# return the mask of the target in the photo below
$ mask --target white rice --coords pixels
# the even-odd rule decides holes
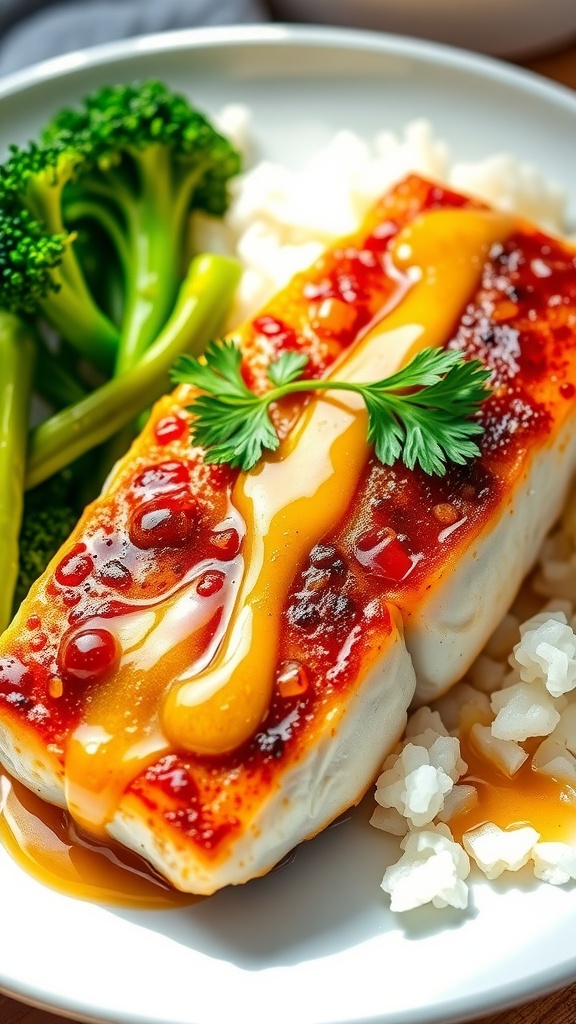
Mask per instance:
[[[415,172],[475,195],[502,210],[520,212],[552,232],[560,232],[564,227],[565,197],[559,186],[545,178],[537,168],[503,152],[476,163],[453,163],[446,144],[435,137],[432,126],[423,119],[409,122],[400,136],[384,129],[368,141],[350,131],[340,131],[297,172],[266,160],[252,167],[236,181],[231,207],[224,222],[196,214],[192,236],[195,247],[238,256],[245,269],[228,326],[232,328],[259,309],[299,271],[307,268],[333,241],[356,230],[373,203],[408,172]],[[241,105],[225,106],[217,119],[220,129],[231,138],[249,162],[251,149],[250,112]]]
[[[477,752],[503,774],[512,778],[531,755],[521,745],[529,737],[542,739],[531,758],[533,767],[565,786],[567,799],[571,798],[576,784],[576,686],[572,669],[576,634],[564,611],[545,610],[520,626],[508,658],[509,672],[501,661],[503,684],[489,696],[469,684],[470,675],[431,708],[422,708],[409,720],[405,739],[387,759],[376,786],[377,806],[370,823],[396,836],[405,835],[401,845],[404,852],[397,865],[387,869],[382,885],[391,898],[391,909],[406,911],[431,901],[434,906],[467,906],[467,873],[447,873],[445,861],[427,854],[425,886],[423,882],[422,852],[409,837],[450,823],[451,818],[473,808],[479,797],[473,785],[458,783],[467,770],[459,755],[459,723],[468,716],[479,718],[469,731]],[[539,833],[531,825],[503,830],[490,821],[463,834],[462,847],[488,879],[498,878],[504,871],[517,871],[531,860],[536,878],[559,886],[576,878],[576,848],[563,842],[541,842]],[[436,766],[436,777],[426,776],[418,788],[420,765]],[[452,768],[448,782],[438,767],[443,758]],[[445,841],[460,849],[449,831],[443,831]],[[425,723],[427,728],[420,738],[412,734]],[[482,654],[475,665],[492,661]]]
[[[531,759],[535,769],[576,788],[576,616],[576,495],[567,505],[561,524],[543,546],[534,587],[543,600],[552,599],[541,614],[521,625],[515,614],[507,614],[464,681],[437,702],[436,709],[419,709],[409,721],[405,738],[385,763],[377,785],[373,825],[400,838],[401,857],[385,871],[381,887],[389,894],[392,911],[405,911],[426,903],[463,909],[467,906],[470,857],[488,879],[533,863],[535,877],[556,886],[576,878],[576,849],[562,842],[541,842],[537,830],[528,826],[503,830],[489,822],[465,834],[462,846],[455,842],[448,826],[452,817],[475,805],[479,796],[474,786],[460,782],[467,768],[460,755],[458,731],[463,716],[475,719],[472,731],[477,749],[502,772],[512,778],[530,756],[521,744],[534,737],[542,739]],[[368,141],[349,131],[340,132],[298,172],[267,161],[250,168],[237,182],[230,210],[223,223],[198,214],[193,223],[194,246],[239,256],[245,270],[228,327],[232,327],[254,313],[297,272],[306,268],[335,240],[355,230],[375,200],[409,172],[416,172],[478,197],[503,210],[520,213],[556,234],[564,231],[565,196],[556,184],[545,179],[538,169],[501,152],[474,164],[453,162],[448,149],[426,121],[408,123],[400,137],[384,129]],[[220,127],[244,153],[249,154],[251,127],[246,107],[225,107],[219,118]]]

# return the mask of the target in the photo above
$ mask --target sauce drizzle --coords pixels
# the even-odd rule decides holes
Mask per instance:
[[[0,841],[19,866],[38,881],[63,894],[90,901],[144,910],[167,909],[187,906],[203,898],[179,892],[154,873],[147,862],[109,839],[101,843],[83,834],[66,811],[48,804],[5,773],[0,773],[0,787],[4,804],[0,820]]]

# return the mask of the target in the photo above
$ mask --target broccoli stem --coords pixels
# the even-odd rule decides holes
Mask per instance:
[[[138,226],[133,246],[135,255],[131,263],[132,269],[126,273],[126,302],[119,346],[113,376],[121,376],[132,369],[163,328],[173,308],[181,277],[179,270],[174,264],[174,251],[181,251],[176,240],[176,248],[167,239],[166,218],[163,223],[155,217],[144,217]],[[101,473],[103,480],[117,460],[126,452],[136,434],[136,425],[129,421],[118,434],[110,439],[103,452]]]
[[[155,144],[138,151],[134,156],[139,175],[139,192],[137,200],[122,202],[122,211],[127,220],[129,261],[125,263],[125,256],[119,248],[118,253],[124,264],[126,299],[120,342],[114,373],[118,375],[133,367],[165,325],[173,308],[183,271],[180,261],[186,225],[186,210],[179,201],[181,189],[173,170],[173,156],[165,145]],[[188,174],[189,194],[202,176],[203,168],[198,168],[194,174]]]
[[[98,310],[85,284],[79,284],[77,289],[71,289],[67,282],[63,282],[59,291],[50,293],[49,297],[39,303],[41,310],[51,324],[76,350],[87,358],[95,367],[104,372],[108,372],[114,364],[120,341],[118,330],[106,316]]]
[[[177,355],[185,351],[198,353],[219,329],[231,303],[240,275],[240,268],[236,261],[220,256],[206,254],[195,258],[181,287],[172,315],[154,343],[149,347],[132,370],[112,379],[74,405],[61,411],[34,429],[29,438],[28,461],[25,485],[27,489],[34,487],[83,454],[109,438],[156,400],[169,388],[168,372]]]
[[[62,194],[65,184],[73,178],[74,165],[63,157],[59,165],[40,174],[30,182],[23,200],[29,212],[51,232],[62,237],[69,236],[61,263],[54,273],[56,289],[39,301],[39,307],[48,320],[63,337],[100,370],[104,372],[110,371],[115,361],[120,339],[118,330],[112,322],[100,309],[95,302],[78,261],[74,247],[75,234],[68,233],[62,218]],[[58,185],[51,179],[55,174],[58,178]]]
[[[135,245],[136,255],[126,281],[126,296],[118,349],[114,369],[115,375],[120,375],[136,364],[141,355],[157,337],[167,321],[173,307],[181,280],[181,276],[173,265],[174,253],[167,241],[165,228],[155,222],[147,225],[143,222]]]
[[[56,408],[60,409],[78,402],[86,396],[86,390],[72,374],[66,369],[61,360],[57,358],[51,353],[42,340],[38,340],[37,347],[35,382],[35,389],[37,393]]]
[[[28,326],[15,316],[0,311],[0,364],[2,371],[0,378],[0,496],[0,572],[2,583],[0,590],[0,631],[4,630],[11,620],[13,599],[18,573],[18,541],[22,518],[28,421],[36,347],[33,336]]]
[[[114,371],[115,376],[131,370],[164,326],[173,308],[182,274],[181,257],[192,195],[206,169],[202,163],[191,173],[188,169],[182,174],[174,167],[173,156],[165,145],[155,144],[132,153],[139,179],[138,197],[133,199],[122,187],[120,204],[127,232],[118,240],[109,225],[107,229],[123,266],[126,296],[119,348]],[[104,480],[118,459],[126,452],[137,430],[136,424],[128,423],[108,444],[103,452],[101,475]],[[102,199],[103,187],[100,182],[99,192]],[[94,210],[92,215],[98,218],[98,211]],[[107,227],[100,215],[102,227]]]
[[[75,198],[66,209],[68,219],[90,219],[97,223],[114,246],[122,268],[125,295],[114,374],[119,375],[131,368],[162,330],[172,312],[184,271],[181,263],[188,208],[181,200],[183,195],[188,202],[204,171],[203,165],[184,176],[185,189],[173,167],[173,154],[166,145],[152,144],[131,154],[138,177],[137,188],[124,180],[118,170],[107,169],[105,178],[97,173],[83,178],[83,196]]]

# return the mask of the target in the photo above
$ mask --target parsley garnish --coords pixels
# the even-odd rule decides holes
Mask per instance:
[[[347,390],[361,394],[368,411],[368,441],[373,444],[377,458],[385,465],[392,465],[400,458],[410,470],[418,464],[426,474],[440,476],[445,474],[447,462],[462,464],[481,453],[472,438],[484,432],[482,425],[472,418],[488,395],[486,386],[490,373],[479,360],[465,360],[459,351],[431,348],[424,349],[407,365],[391,376],[373,383],[352,383],[331,379],[302,379],[301,375],[308,362],[306,354],[288,351],[268,367],[267,376],[273,388],[264,395],[256,395],[246,385],[241,374],[242,352],[233,341],[211,342],[201,360],[185,354],[180,356],[172,372],[173,381],[195,386],[203,392],[188,408],[195,417],[191,427],[193,442],[206,448],[206,462],[225,463],[245,471],[257,464],[265,450],[273,451],[278,448],[279,440],[269,415],[269,406],[288,395],[300,392]]]

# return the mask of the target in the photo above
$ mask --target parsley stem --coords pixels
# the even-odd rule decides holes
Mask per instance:
[[[292,382],[272,390],[265,395],[267,401],[274,401],[288,394],[298,392],[324,390],[339,390],[360,391],[367,385],[322,378],[315,380],[300,380]]]

